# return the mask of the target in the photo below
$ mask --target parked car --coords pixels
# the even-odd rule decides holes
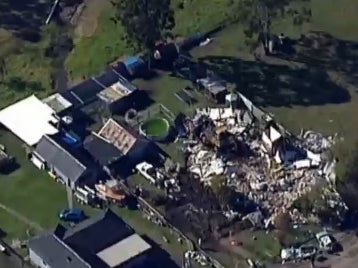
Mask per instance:
[[[85,219],[85,213],[80,209],[75,208],[71,209],[65,209],[60,212],[59,217],[62,220],[70,222],[79,222]]]
[[[320,249],[328,252],[331,253],[338,251],[339,251],[339,246],[337,242],[334,237],[325,230],[323,230],[315,235],[317,240],[319,244]]]
[[[303,245],[299,247],[294,247],[294,246],[287,248],[282,249],[281,252],[281,257],[282,263],[284,263],[288,261],[302,260],[309,259],[314,256],[317,252],[317,248],[313,246],[309,245]]]
[[[9,251],[8,250],[5,245],[3,245],[0,241],[0,252],[4,253],[2,254],[10,255]]]

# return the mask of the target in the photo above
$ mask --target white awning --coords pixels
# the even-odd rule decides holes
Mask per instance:
[[[50,135],[58,133],[57,129],[54,125],[58,124],[58,119],[54,117],[55,111],[35,96],[33,95],[7,107],[0,111],[0,122],[14,134],[17,136],[28,145],[32,146],[38,143],[38,142],[44,134]]]

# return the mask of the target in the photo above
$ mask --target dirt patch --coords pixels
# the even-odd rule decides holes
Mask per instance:
[[[107,0],[85,0],[82,7],[80,5],[78,8],[78,12],[80,13],[76,24],[75,33],[80,37],[89,37],[93,36],[96,31],[98,23],[98,20],[103,10],[109,5],[109,1]]]

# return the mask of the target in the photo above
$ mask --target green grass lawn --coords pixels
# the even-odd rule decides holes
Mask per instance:
[[[358,1],[352,0],[342,0],[338,1],[332,0],[311,0],[311,5],[313,17],[312,25],[315,30],[325,31],[330,33],[336,37],[351,40],[358,41],[358,31],[356,21],[356,17],[358,9]]]
[[[350,100],[342,103],[334,103],[301,105],[297,104],[287,105],[288,98],[292,98],[293,94],[298,96],[303,94],[310,98],[315,95],[323,100],[329,92],[328,84],[315,81],[311,92],[303,93],[304,88],[282,88],[278,86],[265,93],[266,98],[259,98],[262,92],[249,91],[245,88],[238,88],[245,94],[249,94],[253,101],[259,105],[264,104],[267,99],[277,99],[276,105],[264,105],[264,109],[273,114],[277,119],[281,123],[294,133],[298,133],[302,128],[315,130],[330,135],[337,133],[343,138],[334,147],[336,156],[341,160],[338,166],[338,174],[343,179],[347,168],[356,152],[356,146],[358,142],[356,117],[352,116],[358,112],[358,97],[354,86],[347,87],[343,85],[343,90],[347,90]],[[293,39],[312,30],[325,31],[340,39],[358,41],[358,30],[355,20],[355,14],[358,9],[358,2],[353,0],[336,1],[332,0],[311,0],[311,3],[303,3],[311,6],[313,16],[311,22],[298,26],[294,26],[290,18],[286,17],[285,19],[273,22],[273,31],[278,34],[282,32]],[[244,60],[249,62],[253,60],[253,55],[246,46],[242,27],[238,25],[232,25],[215,36],[212,43],[202,48],[196,48],[193,52],[195,57],[217,56],[231,58],[234,63]],[[230,67],[230,61],[225,65],[224,63],[221,67],[231,68],[235,68],[236,77],[240,77],[239,63]],[[334,83],[340,82],[339,74],[333,73],[329,79]],[[279,73],[273,73],[272,78],[276,78]],[[314,78],[307,78],[311,83]],[[270,85],[267,80],[265,85]],[[279,97],[282,101],[280,105]]]
[[[25,152],[19,141],[7,132],[0,131],[0,143],[5,144],[9,153],[15,156],[21,167],[9,175],[0,176],[0,202],[5,204],[46,228],[56,226],[58,212],[67,205],[64,186],[57,184],[44,173],[36,169],[26,158]],[[349,88],[350,100],[345,103],[337,104],[328,103],[323,105],[266,106],[265,109],[274,114],[278,121],[294,132],[298,132],[302,128],[317,130],[329,135],[337,132],[343,138],[335,147],[335,153],[340,158],[339,174],[343,177],[347,166],[356,152],[358,118],[354,116],[358,111],[358,97],[353,88]],[[51,62],[43,56],[43,49],[46,44],[46,38],[41,44],[29,44],[15,38],[4,31],[0,31],[0,56],[5,58],[7,70],[4,81],[9,82],[11,77],[19,77],[38,86],[37,92],[33,87],[22,89],[14,88],[15,83],[0,86],[0,108],[22,97],[35,92],[40,96],[47,95],[51,90]],[[102,70],[105,65],[119,57],[133,53],[121,39],[122,28],[109,21],[113,11],[109,9],[100,16],[94,37],[76,39],[74,49],[67,59],[66,66],[74,79],[92,75]],[[275,22],[272,29],[278,33],[283,31],[289,36],[297,37],[302,33],[312,30],[326,31],[339,38],[358,41],[358,32],[355,20],[355,14],[358,9],[358,2],[354,0],[311,0],[313,16],[312,22],[298,27],[293,26],[288,19]],[[177,12],[175,33],[185,35],[212,28],[225,18],[229,0],[212,0],[203,4],[202,0],[188,1],[182,10],[178,8],[178,1],[173,1]],[[234,57],[251,61],[253,57],[246,46],[242,25],[231,25],[216,36],[211,44],[203,48],[198,48],[193,51],[194,57],[202,57],[208,55]],[[134,82],[140,87],[149,90],[153,99],[165,105],[176,115],[180,112],[189,113],[195,108],[182,103],[173,94],[188,85],[189,82],[160,73],[160,76],[150,81],[140,80]],[[141,234],[146,234],[169,251],[175,256],[181,256],[184,247],[178,244],[167,229],[162,230],[144,219],[140,213],[119,208],[118,213]],[[0,224],[11,237],[24,237],[28,227],[0,210]],[[270,241],[264,238],[261,244],[261,234],[259,241],[247,243],[247,247],[264,259],[266,254],[264,248],[271,246]],[[172,155],[179,154],[175,144],[162,146]],[[166,243],[160,238],[163,234],[169,238],[170,244]],[[280,88],[275,91],[269,92],[270,96],[286,90]],[[315,86],[324,93],[325,88],[319,84]],[[201,106],[209,103],[201,98]]]
[[[174,33],[182,36],[186,36],[191,35],[198,32],[205,32],[211,30],[227,19],[232,15],[233,11],[231,8],[233,1],[229,0],[213,0],[209,1],[195,0],[187,1],[177,0],[173,0],[172,3],[173,9],[175,12],[175,17],[176,25],[174,29]],[[179,8],[179,3],[183,3],[181,2],[185,2],[183,8]]]
[[[0,109],[22,98],[32,94],[35,94],[41,97],[47,96],[52,91],[51,78],[52,67],[50,59],[45,57],[44,51],[49,41],[48,32],[44,31],[44,37],[39,43],[31,43],[23,41],[15,37],[8,32],[0,28],[0,58],[2,59],[5,66],[5,71],[0,78]]]
[[[7,152],[11,155],[15,157],[19,165],[18,169],[8,175],[0,175],[0,202],[5,205],[11,208],[45,228],[53,227],[56,223],[58,218],[58,212],[67,206],[66,192],[63,186],[57,183],[44,172],[37,169],[26,157],[25,149],[21,146],[21,142],[9,132],[0,131],[0,143],[5,145]]]
[[[110,2],[104,0],[101,14],[98,19],[96,31],[92,37],[75,37],[75,46],[73,50],[67,58],[66,63],[66,68],[69,72],[72,80],[80,80],[86,77],[97,74],[104,69],[105,65],[125,56],[135,53],[126,43],[123,39],[124,33],[123,29],[120,24],[115,24],[111,19],[115,16],[115,11],[109,3]],[[172,32],[176,35],[187,36],[199,32],[207,31],[212,29],[227,18],[231,11],[230,6],[230,0],[212,0],[205,3],[201,0],[186,1],[183,9],[179,8],[179,4],[182,0],[175,0],[171,3],[175,12],[176,25]]]
[[[127,46],[125,41],[122,39],[123,35],[123,28],[118,24],[114,24],[114,22],[110,20],[114,15],[114,10],[108,1],[103,1],[104,7],[101,14],[98,19],[96,31],[92,37],[75,37],[74,41],[75,46],[67,58],[65,64],[70,76],[73,80],[80,79],[94,75],[102,71],[106,65],[125,55],[130,55],[133,53],[132,49]]]
[[[12,240],[17,239],[27,239],[30,237],[27,235],[35,235],[37,231],[32,228],[19,220],[19,219],[1,210],[0,211],[0,228],[4,233],[2,238],[10,244]]]

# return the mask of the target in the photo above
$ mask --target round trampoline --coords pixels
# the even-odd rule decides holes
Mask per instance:
[[[150,139],[156,141],[165,141],[167,138],[169,134],[170,129],[170,125],[168,121],[164,118],[153,118],[143,122],[140,126],[140,133]]]

